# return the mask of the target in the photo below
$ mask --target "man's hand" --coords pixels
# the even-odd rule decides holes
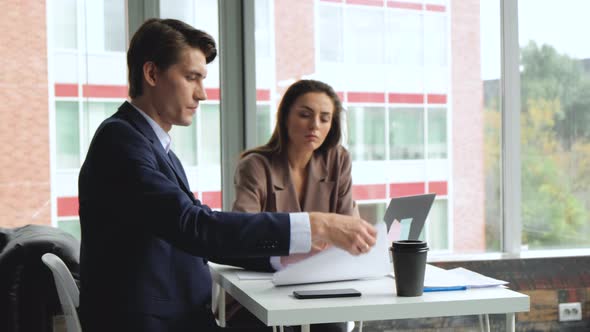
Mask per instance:
[[[354,217],[329,213],[313,212],[309,213],[311,230],[312,246],[316,245],[323,242],[340,248],[347,251],[353,255],[357,255],[368,252],[373,245],[374,247],[376,240],[376,229],[369,223],[357,217]]]

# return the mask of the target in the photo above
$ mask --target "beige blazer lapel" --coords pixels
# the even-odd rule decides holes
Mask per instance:
[[[308,175],[307,182],[305,186],[305,196],[302,207],[303,211],[311,212],[318,211],[325,212],[330,211],[330,203],[332,199],[331,195],[335,184],[335,181],[329,181],[328,167],[326,157],[320,152],[313,153],[313,155],[308,166]]]
[[[297,201],[297,197],[290,175],[289,166],[287,158],[276,155],[272,157],[271,169],[273,188],[272,196],[268,208],[275,212],[302,212],[300,205]]]

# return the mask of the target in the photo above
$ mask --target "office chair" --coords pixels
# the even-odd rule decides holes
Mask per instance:
[[[80,332],[82,331],[76,308],[79,306],[79,290],[69,270],[63,261],[57,256],[51,253],[46,253],[41,258],[44,264],[51,270],[54,280],[58,295],[62,308],[65,317],[67,330],[69,332]]]

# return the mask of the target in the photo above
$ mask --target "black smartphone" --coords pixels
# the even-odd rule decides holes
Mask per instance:
[[[362,295],[358,290],[349,288],[350,289],[337,289],[315,290],[309,290],[293,291],[294,297],[298,299],[307,299],[324,298],[347,297],[358,297]]]

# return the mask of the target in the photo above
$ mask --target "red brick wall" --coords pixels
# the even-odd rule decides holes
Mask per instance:
[[[27,0],[1,0],[0,5],[0,56],[2,63],[0,75],[0,227],[13,227],[26,224],[51,224],[49,142],[46,18],[45,1]]]
[[[484,180],[483,135],[483,90],[480,69],[480,17],[479,0],[451,1],[451,14],[452,92],[452,117],[453,125],[452,132],[453,140],[452,144],[453,154],[453,199],[454,241],[453,245],[456,252],[480,252],[485,250]]]
[[[300,79],[302,74],[305,75],[313,73],[315,69],[314,0],[299,0],[297,1],[278,1],[274,2],[275,10],[276,76],[277,81],[292,79]],[[280,94],[289,86],[281,86],[279,83],[278,90]]]

